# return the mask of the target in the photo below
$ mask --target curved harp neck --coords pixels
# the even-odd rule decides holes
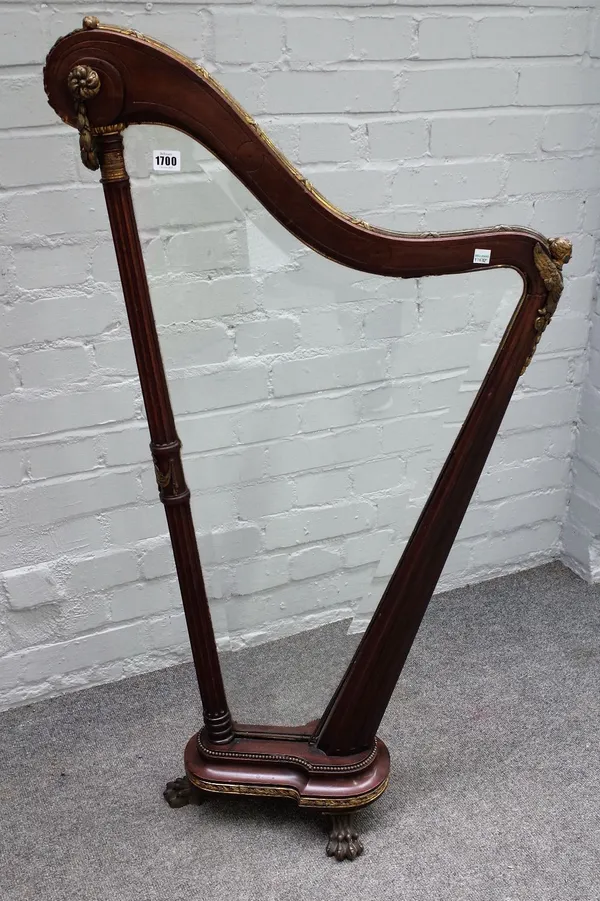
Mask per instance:
[[[403,277],[450,274],[480,270],[482,265],[476,252],[482,248],[489,252],[489,262],[482,267],[507,266],[518,270],[523,277],[528,293],[543,293],[544,287],[532,255],[537,242],[547,248],[546,238],[528,229],[507,227],[459,232],[407,234],[377,228],[344,212],[329,203],[271,142],[253,119],[205,69],[160,42],[133,31],[99,23],[97,19],[86,16],[84,27],[59,40],[49,53],[45,69],[45,84],[50,103],[65,122],[81,129],[82,117],[88,121],[93,143],[93,131],[111,126],[150,123],[173,127],[196,139],[225,164],[286,229],[315,251],[346,266],[374,274]],[[80,67],[80,93],[89,95],[76,97],[71,92],[75,67]],[[85,131],[88,155],[94,163],[94,149]],[[88,86],[82,70],[88,68]]]

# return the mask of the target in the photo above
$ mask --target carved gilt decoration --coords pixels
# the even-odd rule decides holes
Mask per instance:
[[[98,170],[99,162],[95,147],[95,143],[87,113],[86,101],[97,95],[100,91],[101,83],[98,73],[88,65],[76,65],[68,75],[68,88],[74,99],[79,137],[81,158],[84,165],[91,170]]]
[[[543,307],[539,309],[534,325],[535,331],[534,344],[521,372],[522,375],[530,363],[543,334],[551,319],[556,309],[564,287],[562,268],[570,260],[572,253],[572,244],[568,239],[562,237],[553,239],[548,242],[549,253],[541,243],[536,243],[533,253],[536,266],[541,276],[548,293],[546,301]]]

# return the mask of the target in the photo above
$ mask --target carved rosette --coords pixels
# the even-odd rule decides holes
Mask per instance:
[[[531,361],[542,335],[549,323],[556,309],[564,287],[562,268],[570,260],[572,253],[572,244],[567,238],[562,237],[549,240],[547,249],[538,242],[534,248],[534,260],[548,293],[546,301],[543,307],[539,309],[534,325],[535,332],[534,343],[521,372],[523,374]]]

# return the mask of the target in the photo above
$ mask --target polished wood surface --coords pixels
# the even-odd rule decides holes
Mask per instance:
[[[388,785],[389,757],[376,732],[446,560],[519,377],[552,314],[562,288],[561,268],[568,258],[568,241],[559,247],[529,229],[503,228],[445,234],[404,235],[370,226],[332,207],[280,154],[252,120],[205,71],[169,48],[141,35],[88,20],[88,26],[61,39],[49,53],[44,75],[49,101],[63,120],[80,129],[83,108],[90,120],[84,132],[89,160],[98,155],[148,419],[161,499],[165,506],[197,675],[204,707],[205,727],[189,741],[185,767],[192,783],[205,791],[275,795],[294,798],[299,804],[349,809],[369,803]],[[243,726],[232,724],[226,701],[197,548],[177,436],[155,326],[122,150],[120,130],[129,124],[157,123],[181,130],[213,152],[290,232],[316,251],[345,266],[375,274],[407,278],[475,271],[483,267],[473,261],[476,248],[490,250],[490,265],[514,268],[523,278],[523,294],[487,374],[398,565],[354,657],[320,721],[301,727]],[[79,65],[99,76],[100,89],[75,109],[67,77]],[[94,133],[94,147],[89,149],[89,133]]]
[[[377,739],[371,752],[365,755],[326,757],[319,753],[310,739],[291,742],[276,737],[260,741],[255,738],[239,739],[234,750],[216,745],[214,755],[207,753],[207,747],[199,733],[189,740],[184,757],[186,773],[196,787],[208,792],[290,798],[300,806],[321,810],[357,810],[374,802],[386,789],[389,777],[390,762],[387,747],[381,739]]]
[[[228,742],[233,739],[231,718],[227,705],[190,506],[190,493],[185,480],[180,452],[181,444],[176,430],[153,312],[129,183],[123,160],[123,142],[120,130],[98,136],[99,154],[102,161],[103,187],[128,317],[151,439],[151,448],[161,500],[164,504],[195,667],[203,705],[204,721],[213,741]]]
[[[67,86],[68,74],[76,64],[87,64],[99,73],[102,89],[87,105],[91,123],[97,126],[118,122],[129,124],[149,122],[174,127],[199,141],[231,170],[284,227],[309,246],[328,257],[349,267],[381,275],[411,277],[467,272],[482,268],[472,261],[477,248],[491,249],[491,265],[515,267],[526,280],[529,294],[544,290],[532,257],[533,245],[545,237],[526,229],[491,229],[440,235],[403,235],[366,225],[334,208],[280,155],[258,127],[207,72],[152,39],[112,26],[102,25],[95,29],[78,31],[62,39],[49,54],[45,71],[45,84],[51,105],[68,124],[76,126],[72,99]]]

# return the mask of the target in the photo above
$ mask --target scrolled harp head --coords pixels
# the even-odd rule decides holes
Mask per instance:
[[[549,241],[549,247],[551,256],[556,265],[561,268],[564,264],[568,263],[572,255],[572,242],[564,237],[558,237]]]

